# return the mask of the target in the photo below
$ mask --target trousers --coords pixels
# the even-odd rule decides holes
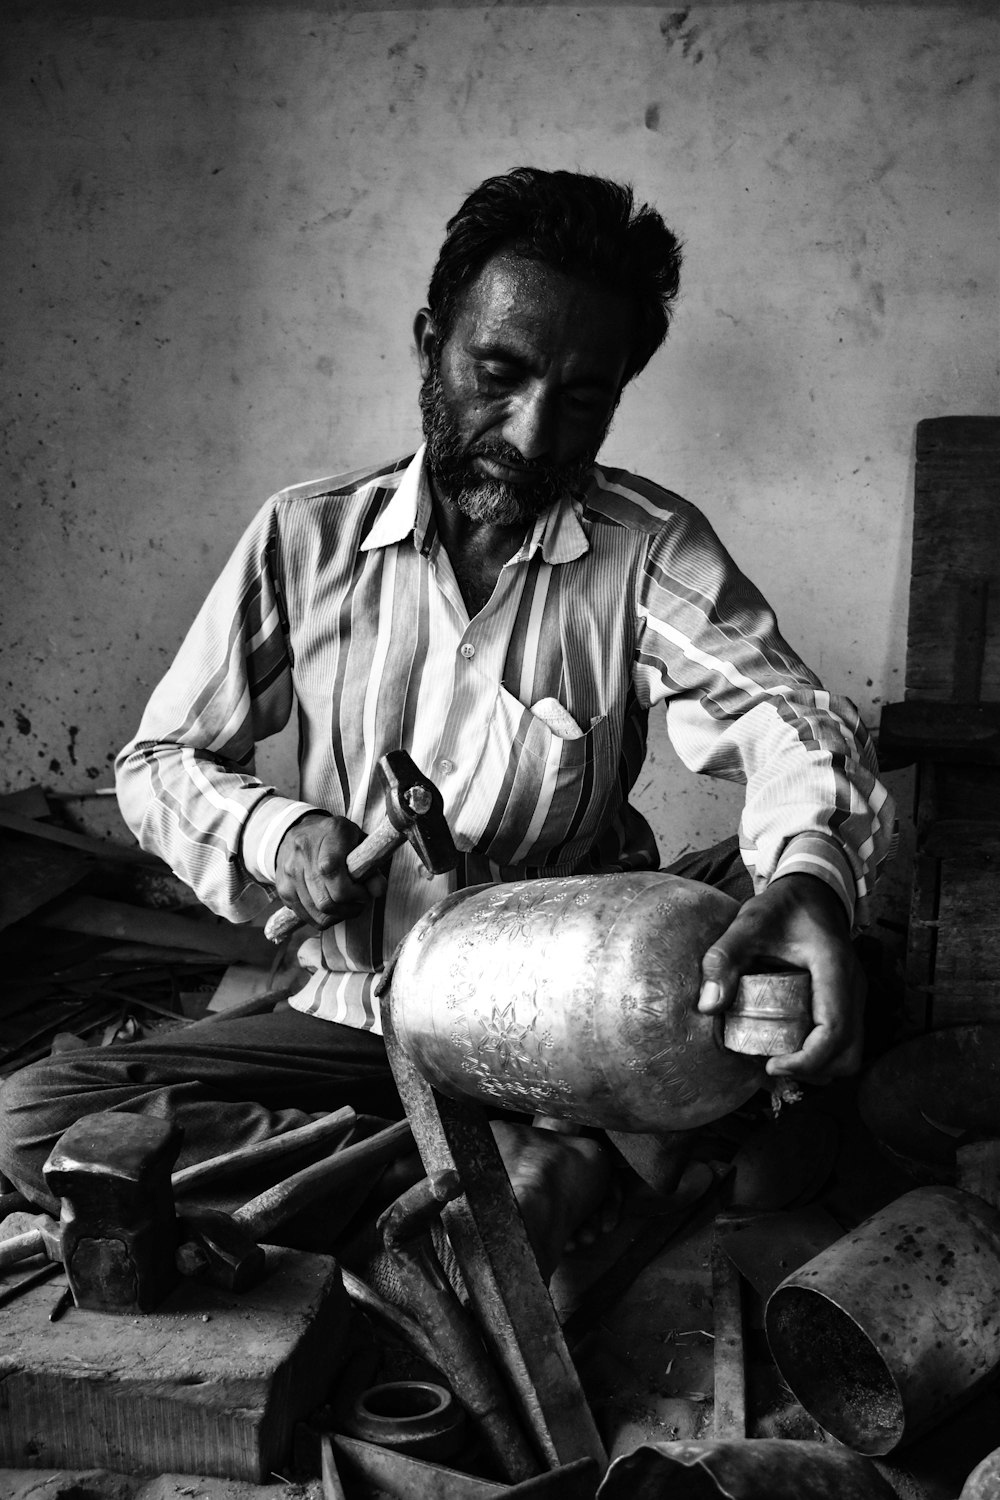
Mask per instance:
[[[284,1133],[323,1114],[349,1104],[368,1122],[401,1119],[403,1113],[381,1037],[284,1007],[267,1014],[238,1018],[215,1017],[142,1040],[60,1054],[41,1060],[8,1077],[0,1087],[0,1170],[35,1206],[57,1214],[60,1205],[48,1190],[42,1168],[61,1133],[85,1115],[112,1110],[147,1114],[176,1122],[184,1129],[178,1168]],[[668,867],[668,872],[713,885],[743,902],[753,890],[733,837],[710,849],[689,854]],[[236,1183],[216,1200],[220,1208],[234,1207],[285,1174],[273,1168],[261,1177]]]

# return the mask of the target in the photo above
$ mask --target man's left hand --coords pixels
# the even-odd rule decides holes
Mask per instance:
[[[853,952],[845,909],[832,888],[816,877],[795,873],[775,879],[764,891],[745,902],[727,930],[705,954],[702,963],[703,982],[698,1007],[703,1014],[723,1013],[733,1002],[742,973],[764,971],[770,962],[807,970],[811,977],[813,1026],[800,1051],[769,1059],[766,1072],[773,1076],[788,1075],[815,1083],[855,1073],[861,1065],[865,977]]]

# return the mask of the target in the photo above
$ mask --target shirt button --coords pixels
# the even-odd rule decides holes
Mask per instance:
[[[475,655],[475,647],[469,643],[464,643],[460,648],[460,654],[467,660],[471,660]]]
[[[455,764],[451,759],[445,758],[440,758],[437,764],[440,771],[445,775],[452,773],[455,769]]]

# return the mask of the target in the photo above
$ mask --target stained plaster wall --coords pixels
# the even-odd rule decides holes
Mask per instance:
[[[775,602],[783,630],[831,686],[851,694],[871,723],[903,684],[914,424],[924,415],[997,411],[997,12],[992,3],[708,3],[688,5],[415,5],[268,3],[83,3],[65,9],[37,3],[8,10],[2,51],[7,147],[2,169],[6,454],[0,773],[5,790],[38,782],[59,794],[97,790],[239,529],[273,488],[404,452],[419,440],[409,331],[447,215],[482,176],[526,161],[626,176],[665,213],[688,247],[683,294],[668,345],[627,394],[604,454],[659,479],[701,504],[741,563]],[[656,725],[639,795],[668,857],[732,831],[740,790],[689,776]],[[293,764],[287,743],[264,758],[267,773],[291,791]]]

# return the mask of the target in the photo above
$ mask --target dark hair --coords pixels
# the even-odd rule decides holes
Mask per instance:
[[[682,246],[657,211],[645,203],[636,208],[631,187],[593,175],[524,167],[487,179],[469,195],[451,220],[429,284],[428,304],[441,341],[451,333],[462,295],[490,259],[503,251],[540,262],[632,300],[636,309],[636,331],[633,356],[626,370],[626,381],[640,372],[665,339],[679,285]]]

